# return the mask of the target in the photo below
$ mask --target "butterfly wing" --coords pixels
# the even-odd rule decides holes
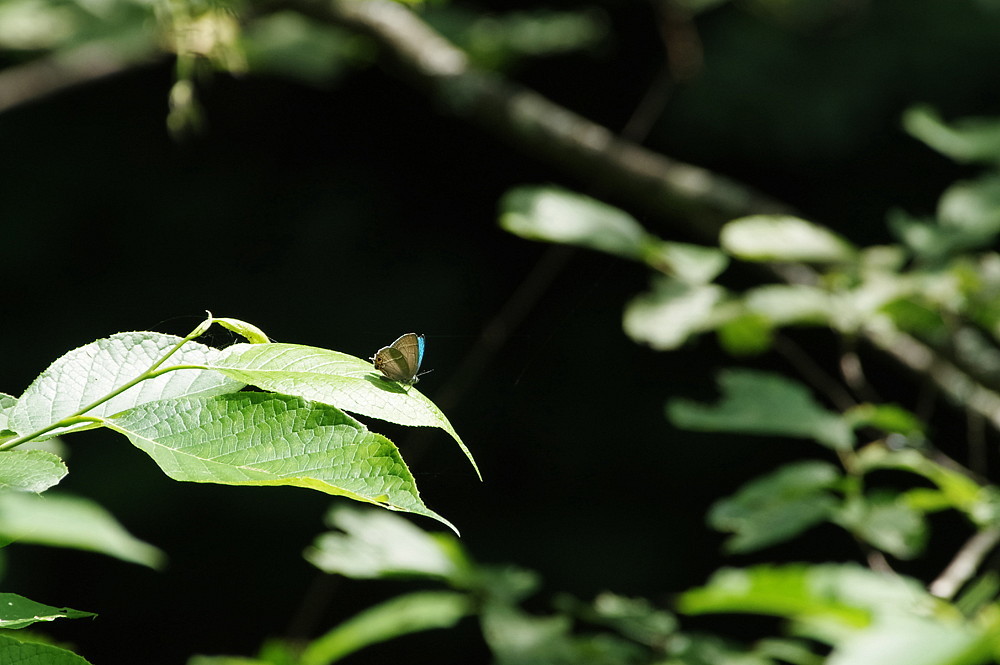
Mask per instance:
[[[424,336],[413,333],[406,333],[393,342],[390,346],[381,348],[372,359],[374,365],[383,375],[392,380],[407,384],[417,383],[417,374],[421,365],[424,352]]]

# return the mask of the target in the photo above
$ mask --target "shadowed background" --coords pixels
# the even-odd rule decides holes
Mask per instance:
[[[515,563],[542,573],[546,595],[562,590],[586,597],[605,589],[666,602],[671,593],[696,585],[720,564],[719,537],[702,524],[707,505],[782,458],[816,452],[801,442],[707,436],[673,431],[662,410],[669,395],[712,399],[714,371],[730,362],[709,338],[671,355],[633,344],[621,331],[621,307],[648,284],[643,267],[583,251],[553,257],[548,248],[507,235],[496,226],[496,202],[509,187],[526,183],[579,184],[483,132],[442,114],[432,102],[376,67],[348,73],[332,86],[309,87],[272,76],[214,77],[201,88],[207,130],[177,141],[164,128],[172,66],[152,64],[0,114],[0,251],[6,279],[0,390],[17,396],[47,364],[69,349],[122,330],[154,330],[185,335],[206,310],[255,323],[277,341],[323,346],[366,358],[407,330],[427,335],[423,390],[432,400],[447,390],[443,409],[481,464],[482,484],[447,434],[368,424],[397,442],[429,506],[460,527],[466,547],[481,561]],[[997,113],[1000,12],[988,3],[883,0],[813,17],[770,14],[754,3],[725,5],[696,19],[705,61],[697,76],[672,88],[645,144],[665,154],[726,173],[783,200],[861,243],[887,242],[884,212],[896,204],[916,214],[931,213],[940,190],[964,172],[902,133],[898,116],[913,102],[930,102],[948,116]],[[330,497],[294,488],[243,488],[174,483],[121,437],[91,431],[69,439],[67,490],[95,498],[137,534],[167,551],[171,564],[161,573],[84,553],[27,546],[7,548],[5,588],[43,602],[99,612],[99,619],[47,627],[94,662],[178,663],[193,653],[253,653],[266,636],[310,635],[398,590],[384,585],[324,580],[300,555],[318,531]],[[608,32],[592,49],[522,62],[507,74],[590,118],[616,129],[624,126],[660,70],[664,54],[650,6],[608,1],[593,4]],[[402,654],[412,660],[489,662],[472,625],[449,636],[416,636],[353,656],[351,662],[376,662]],[[791,558],[845,559],[857,555],[844,536],[820,529],[804,538]],[[450,384],[481,345],[483,330],[505,330],[498,351],[462,385]],[[542,261],[558,265],[551,277],[530,288],[525,318],[506,317],[504,308]],[[813,332],[799,340],[822,361],[833,358],[832,337]],[[665,220],[641,218],[653,233],[682,241]],[[882,387],[893,388],[895,369],[876,365]],[[208,342],[221,347],[237,340],[220,330]],[[483,3],[475,11],[516,9],[512,3]]]

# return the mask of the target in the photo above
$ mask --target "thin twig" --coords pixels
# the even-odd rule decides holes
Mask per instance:
[[[932,595],[949,600],[954,597],[962,586],[973,576],[984,558],[1000,541],[1000,528],[994,527],[979,531],[967,541],[938,578],[930,584],[929,590]]]

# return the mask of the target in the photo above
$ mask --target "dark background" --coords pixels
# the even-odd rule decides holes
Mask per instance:
[[[172,65],[161,62],[0,114],[0,254],[6,278],[0,390],[17,395],[48,363],[70,349],[123,330],[191,331],[206,310],[256,323],[278,341],[322,346],[365,357],[406,331],[423,332],[428,344],[421,390],[434,400],[477,347],[479,336],[551,248],[506,235],[496,224],[496,200],[514,185],[545,182],[579,186],[559,172],[440,112],[435,104],[375,67],[349,74],[335,86],[314,88],[272,77],[218,75],[201,88],[208,129],[193,139],[174,141],[164,128]],[[713,372],[733,362],[707,337],[676,354],[657,353],[633,343],[621,331],[622,306],[649,283],[645,268],[601,255],[575,251],[469,388],[443,408],[480,463],[482,484],[447,434],[370,425],[394,439],[414,472],[427,505],[456,524],[474,558],[537,569],[546,581],[539,607],[558,590],[586,597],[605,589],[666,603],[672,593],[701,583],[718,565],[753,560],[720,556],[720,537],[703,526],[706,506],[753,476],[790,457],[825,455],[805,442],[710,436],[674,431],[663,416],[669,396],[713,399]],[[770,15],[761,3],[727,4],[696,19],[706,61],[701,76],[674,89],[646,144],[666,154],[726,173],[786,201],[859,243],[890,242],[883,220],[890,206],[928,215],[943,187],[973,171],[954,166],[900,131],[900,115],[911,103],[930,102],[948,117],[998,113],[1000,10],[972,0],[813,3],[827,9],[808,16]],[[300,555],[319,531],[330,497],[298,489],[222,487],[172,482],[121,437],[92,431],[69,439],[71,472],[61,487],[99,500],[137,535],[168,551],[171,564],[161,573],[85,553],[26,546],[7,549],[5,588],[39,601],[98,612],[99,618],[45,627],[94,662],[179,663],[192,653],[253,653],[266,636],[313,634],[400,589],[387,584],[324,580]],[[662,64],[663,54],[649,5],[604,1],[610,36],[596,50],[522,63],[507,74],[592,119],[620,129]],[[413,637],[351,657],[350,662],[379,662],[399,654],[431,661],[489,662],[472,625],[451,634]],[[766,552],[757,559],[845,560],[858,556],[845,535],[820,528],[794,546]],[[874,380],[903,405],[912,397],[894,366],[874,361]],[[822,364],[833,361],[834,337],[813,330],[798,339]],[[667,219],[639,220],[660,237],[682,240]],[[477,11],[516,9],[514,3],[481,3]],[[236,340],[223,330],[207,341],[221,347]],[[749,365],[788,369],[767,356]]]

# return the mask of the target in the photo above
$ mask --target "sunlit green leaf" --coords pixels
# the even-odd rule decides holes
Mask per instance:
[[[152,458],[169,477],[180,481],[259,486],[297,486],[431,517],[451,526],[446,520],[427,508],[420,499],[413,477],[392,442],[333,407],[288,396],[254,392],[241,392],[222,396],[159,401],[138,406],[105,421],[108,427],[121,433]],[[261,349],[274,345],[252,345]]]
[[[728,370],[720,373],[718,381],[724,397],[715,407],[675,398],[669,402],[667,411],[669,419],[675,426],[690,430],[738,432],[742,434],[771,435],[811,438],[831,448],[846,449],[852,446],[854,437],[848,422],[840,415],[821,406],[803,386],[780,375],[748,370]]]
[[[720,237],[721,246],[732,255],[748,261],[777,261],[822,263],[851,261],[857,257],[857,250],[846,240],[823,227],[800,218],[780,215],[756,215],[731,221],[723,227]]]
[[[0,496],[0,539],[5,544],[16,542],[71,548],[95,552],[155,568],[161,566],[165,558],[159,549],[134,537],[107,511],[89,499],[51,492],[41,495],[19,492],[2,492]]]
[[[0,452],[0,492],[8,490],[40,493],[57,484],[68,472],[66,465],[58,456],[43,450],[9,450]]]
[[[144,373],[182,340],[178,337],[152,332],[131,332],[117,334],[68,352],[50,365],[25,391],[9,414],[11,428],[23,435],[39,430],[77,412]],[[166,398],[215,395],[239,390],[244,384],[215,372],[195,368],[167,372],[158,377],[143,381],[111,399],[87,411],[86,415],[94,417],[108,416],[143,403]],[[221,353],[216,349],[189,340],[171,357],[167,365],[204,365]]]
[[[271,342],[269,338],[259,327],[241,320],[230,318],[216,318],[212,317],[212,322],[217,323],[223,327],[240,335],[246,339],[251,343],[258,344]]]
[[[306,559],[325,572],[340,574],[351,578],[370,579],[399,576],[422,577],[450,580],[453,584],[461,582],[460,578],[466,571],[467,563],[464,559],[460,545],[450,534],[432,534],[391,513],[338,505],[328,512],[325,522],[341,531],[322,534],[306,552]]]
[[[12,636],[6,635],[0,635],[0,662],[16,665],[90,665],[89,661],[78,655],[65,649],[51,645],[28,641],[22,642]]]
[[[827,491],[840,480],[841,474],[833,464],[819,461],[805,461],[789,464],[766,476],[751,481],[732,496],[717,502],[708,513],[709,524],[715,529],[735,534],[725,544],[727,551],[734,553],[749,552],[790,539],[805,530],[830,518],[839,504],[839,500]]]
[[[211,366],[226,375],[259,388],[334,406],[341,410],[408,426],[439,427],[453,437],[478,473],[478,468],[472,455],[447,418],[434,403],[412,386],[407,387],[386,378],[370,363],[350,355],[325,349],[292,344],[237,344],[225,349],[222,355],[212,361]]]

